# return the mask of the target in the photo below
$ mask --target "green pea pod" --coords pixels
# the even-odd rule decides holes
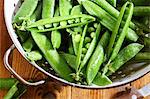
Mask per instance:
[[[31,61],[37,61],[42,59],[42,56],[39,51],[30,51],[32,52],[28,52],[26,55],[27,58]]]
[[[31,18],[29,17],[32,15],[38,4],[38,0],[25,0],[22,4],[21,6],[14,17],[13,22],[14,23],[20,23],[25,19]]]
[[[76,56],[70,54],[64,53],[62,53],[60,54],[64,57],[66,61],[69,65],[69,66],[75,70],[76,68]]]
[[[59,4],[60,16],[65,16],[70,15],[70,12],[72,7],[71,0],[59,0]],[[67,21],[63,21],[61,22],[60,23],[61,26],[66,26],[67,25]]]
[[[140,44],[136,43],[131,43],[133,44],[130,44],[126,47],[121,50],[114,60],[109,66],[109,70],[114,73],[116,71],[125,63],[135,56],[144,46]]]
[[[95,18],[91,16],[83,14],[79,14],[81,15],[74,15],[64,16],[66,17],[62,16],[54,17],[50,19],[51,18],[43,19],[42,19],[38,21],[33,23],[27,27],[25,28],[29,30],[31,28],[35,28],[37,32],[46,32],[55,30],[67,28],[79,26],[84,25],[88,23],[90,23],[96,20],[95,19]],[[66,21],[74,19],[79,19],[77,18],[82,19],[83,19],[84,22],[81,21],[81,22],[69,24],[65,26],[60,26],[48,28],[47,29],[45,28],[41,30],[38,30],[38,26],[43,26],[47,24],[59,23],[63,21]]]
[[[43,0],[43,4],[42,8],[43,7],[42,12],[42,16],[43,20],[45,18],[52,18],[54,14],[54,12],[55,0]]]
[[[88,26],[87,24],[84,28],[80,42],[79,47],[78,54],[77,52],[76,65],[77,65],[76,68],[77,66],[76,71],[78,71],[79,66],[81,62],[82,49],[84,40]]]
[[[13,96],[17,91],[18,90],[17,85],[19,82],[16,82],[11,88],[8,92],[4,97],[4,99],[11,99]]]
[[[26,86],[22,85],[20,85],[18,81],[9,89],[8,93],[4,96],[4,99],[17,99],[26,92]]]
[[[40,3],[39,3],[33,14],[32,14],[28,23],[28,25],[31,24],[31,23],[36,21],[40,19],[40,16],[42,8],[42,4]]]
[[[82,1],[82,3],[84,7],[88,13],[99,18],[100,19],[100,23],[110,30],[111,32],[114,28],[115,24],[117,21],[117,19],[112,16],[96,4],[90,1],[86,0]],[[133,30],[129,28],[128,31],[127,35],[126,36],[129,40],[136,41],[137,41],[138,37],[138,36],[135,32],[134,30],[133,32]]]
[[[114,0],[107,0],[112,6],[116,7],[116,2],[118,1]]]
[[[107,30],[102,36],[100,40],[100,42],[104,49],[106,48],[109,42],[110,38],[110,34]]]
[[[108,46],[108,58],[110,55],[110,59],[111,61],[115,58],[119,51],[126,35],[127,33],[128,27],[129,29],[129,24],[131,20],[133,12],[133,4],[128,2],[126,3],[125,3],[123,7],[121,9],[119,17],[114,29],[110,39],[110,42]],[[119,32],[121,31],[119,31],[122,20],[125,15],[125,12],[128,5],[129,7],[129,11],[127,16],[125,25],[124,25],[122,30],[120,34]],[[116,43],[116,44],[113,43],[117,42]],[[116,37],[119,36],[118,38]]]
[[[96,76],[93,81],[93,84],[95,84],[99,86],[103,86],[111,84],[112,82],[106,75],[102,76],[100,72],[96,75]]]
[[[48,38],[43,34],[41,33],[37,33],[34,29],[30,29],[31,33],[32,36],[38,47],[39,47],[43,54],[45,58],[49,63],[56,73],[58,73],[58,75],[68,81],[72,82],[73,80],[70,74],[72,73],[72,72],[68,65],[65,61],[65,59],[64,61],[60,55],[59,55],[57,51],[52,48],[52,45]]]
[[[128,2],[126,3],[125,3],[121,9],[119,17],[114,29],[110,39],[110,42],[108,46],[108,52],[107,54],[109,59],[107,64],[105,66],[103,70],[103,74],[104,76],[106,72],[107,74],[109,63],[110,65],[110,62],[114,60],[118,53],[121,47],[125,37],[127,33],[128,27],[129,29],[129,24],[131,20],[133,12],[133,4]],[[122,30],[120,28],[120,27],[122,20],[125,15],[125,12],[128,5],[129,7],[128,14],[127,16],[125,25],[124,25]],[[121,34],[120,32],[119,34],[120,30],[119,32],[119,28],[121,30]]]
[[[150,16],[150,6],[137,6],[133,8],[135,9],[134,10],[133,15],[136,16]]]
[[[60,47],[61,43],[61,35],[59,31],[52,31],[51,35],[51,39],[53,47],[53,48],[57,48],[58,49]]]
[[[26,52],[31,52],[32,49],[35,44],[32,38],[30,37],[26,40],[27,41],[22,44],[23,48]]]
[[[150,60],[150,52],[142,52],[138,53],[135,57],[135,60]]]
[[[75,39],[76,39],[75,36],[77,34],[73,33],[72,32],[72,37],[73,49],[74,49],[75,55],[77,55],[79,46],[79,42],[76,42]],[[74,6],[71,11],[71,15],[77,15],[82,14],[81,7],[80,5],[76,5],[78,6]]]
[[[113,60],[117,55],[121,47],[125,37],[127,33],[128,27],[129,29],[129,24],[131,20],[133,12],[133,3],[131,3],[127,2],[122,8],[120,12],[120,13],[117,23],[116,22],[116,27],[113,32],[114,32],[114,34],[118,34],[116,33],[120,31],[118,31],[120,26],[117,26],[121,24],[121,21],[124,15],[125,11],[125,10],[128,4],[130,10],[129,10],[127,19],[126,20],[125,24],[123,28],[117,41],[115,46],[114,47],[114,48],[111,55],[110,60]],[[110,46],[111,44],[111,40],[113,43],[113,38],[114,40],[113,36],[114,37],[112,32],[112,35],[110,39]]]
[[[22,43],[27,43],[27,46],[26,46],[26,44],[25,45],[23,44],[23,46],[26,51],[30,51],[32,47],[31,46],[35,44],[33,42],[29,36],[29,33],[25,31],[21,31],[21,30],[19,30],[18,28],[16,32],[20,40]],[[34,22],[37,20],[41,17],[39,16],[41,14],[41,4],[38,4],[37,8],[36,9],[27,22],[27,23],[29,26],[32,22]],[[30,48],[29,48],[29,45],[30,45]],[[31,41],[31,42],[28,41]],[[28,44],[31,43],[31,44]],[[27,47],[27,50],[26,47]],[[29,37],[29,38],[28,37]],[[29,49],[28,48],[29,48]]]
[[[86,78],[88,85],[90,85],[96,76],[99,70],[101,65],[103,62],[104,56],[104,52],[103,48],[100,43],[100,41],[96,48],[88,63],[86,71]]]
[[[91,0],[100,6],[100,7],[103,8],[106,12],[108,12],[111,16],[115,17],[117,19],[119,17],[119,13],[121,13],[114,7],[108,3],[107,1],[109,1],[109,0],[106,1],[106,0]],[[136,29],[136,25],[133,22],[130,22],[130,28],[134,30]],[[110,0],[110,1],[112,1]]]
[[[9,89],[14,85],[17,80],[14,78],[0,78],[0,89]]]
[[[91,43],[87,51],[87,53],[86,53],[84,58],[83,59],[79,68],[79,71],[83,68],[89,59],[93,52],[97,43],[98,39],[101,29],[101,25],[99,23],[96,30],[96,34]]]
[[[149,0],[130,0],[132,2],[135,4],[133,5],[139,6],[150,5]],[[129,1],[129,0],[118,0],[120,1],[117,3],[122,4],[123,4],[128,1]]]
[[[60,32],[56,30],[57,31],[52,31],[51,36],[51,40],[53,47],[53,48],[58,49],[60,47],[61,43],[61,33]],[[53,16],[59,16],[59,9],[60,8],[56,7],[55,15]],[[58,26],[57,25],[57,23],[56,23],[52,25],[56,25],[54,27]]]

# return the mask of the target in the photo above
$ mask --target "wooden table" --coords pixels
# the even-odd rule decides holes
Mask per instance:
[[[98,90],[94,89],[95,90],[84,89],[68,86],[61,85],[53,82],[51,82],[48,84],[36,87],[29,87],[27,93],[26,93],[21,97],[24,98],[37,99],[44,98],[44,96],[48,96],[52,98],[48,98],[50,99],[54,99],[52,97],[56,97],[58,99],[112,99],[113,95],[118,92],[126,89],[124,88],[126,87],[133,86],[136,88],[140,88],[146,84],[150,82],[150,73],[146,75],[138,80],[135,81],[126,85],[119,87],[107,89]],[[45,78],[46,76],[39,72],[25,60],[24,60],[20,54],[17,50],[14,50],[10,60],[10,62],[13,68],[24,78],[28,79],[41,78]],[[1,4],[0,2],[0,78],[3,78],[12,77],[8,71],[5,68],[3,64],[3,56],[5,52],[9,47],[12,43],[10,38],[7,32],[4,20],[3,7],[4,0],[0,0]],[[5,89],[4,91],[0,91],[0,99],[5,95],[7,91]],[[146,98],[149,99],[150,99],[150,96]]]

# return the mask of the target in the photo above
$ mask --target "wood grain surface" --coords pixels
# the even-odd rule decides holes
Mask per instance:
[[[138,80],[135,81],[129,84],[119,87],[107,89],[91,89],[93,90],[87,89],[83,89],[70,86],[61,84],[54,81],[47,83],[47,84],[35,87],[28,87],[28,91],[20,98],[25,99],[112,99],[115,93],[125,90],[126,87],[133,86],[136,88],[140,88],[146,84],[150,82],[150,73],[146,75]],[[16,72],[26,79],[40,79],[47,78],[46,76],[41,73],[27,62],[20,54],[17,50],[14,50],[10,59],[10,63]],[[4,1],[2,0],[0,0],[0,78],[3,78],[12,77],[12,76],[5,68],[3,64],[3,56],[5,52],[9,47],[12,43],[7,32],[6,26],[5,26],[3,10],[3,5]],[[6,94],[7,90],[6,90],[1,91],[0,89],[0,99],[2,99],[5,94]],[[146,99],[150,99],[150,96],[146,98]]]

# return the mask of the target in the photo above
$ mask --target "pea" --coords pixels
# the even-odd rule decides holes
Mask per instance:
[[[94,38],[95,36],[95,32],[93,32],[90,34],[91,38]]]
[[[82,35],[79,34],[75,35],[75,42],[80,42],[81,36]]]
[[[87,31],[88,32],[90,33],[95,31],[96,30],[92,27],[89,27]]]
[[[86,48],[82,48],[82,53],[85,54],[86,54],[87,50]]]
[[[84,46],[88,49],[90,47],[91,43],[88,43]]]
[[[84,43],[88,43],[91,42],[91,38],[89,37],[85,37],[85,39]]]

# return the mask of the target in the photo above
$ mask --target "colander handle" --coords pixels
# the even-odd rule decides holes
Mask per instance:
[[[8,59],[9,61],[9,56],[14,49],[15,47],[14,43],[12,46],[11,44],[11,46],[6,52],[4,56],[4,65],[8,71],[12,73],[12,75],[13,75],[22,83],[26,85],[35,86],[40,85],[45,83],[45,80],[43,80],[35,82],[29,82],[24,79],[19,75],[15,72],[9,63]]]

